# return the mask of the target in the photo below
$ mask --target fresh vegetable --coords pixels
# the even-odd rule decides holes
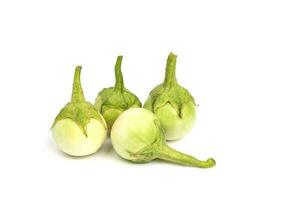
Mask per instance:
[[[101,115],[94,107],[91,103],[85,101],[80,79],[81,66],[77,66],[75,70],[73,85],[72,97],[70,102],[64,106],[59,113],[56,118],[52,126],[53,137],[56,143],[61,150],[67,154],[74,156],[83,156],[91,154],[97,151],[102,145],[107,134],[107,127],[105,121]]]
[[[133,162],[140,163],[145,163],[157,158],[180,164],[185,165],[198,167],[203,168],[207,168],[212,167],[216,164],[214,159],[210,158],[205,161],[201,161],[189,155],[180,152],[173,149],[166,144],[164,130],[161,125],[158,118],[151,112],[145,109],[141,108],[132,108],[122,113],[115,122],[112,128],[111,133],[111,139],[113,147],[118,154],[123,158]]]
[[[94,104],[96,109],[102,114],[108,126],[109,131],[110,130],[114,122],[121,113],[126,110],[130,108],[137,107],[141,107],[141,103],[137,96],[135,95],[124,87],[123,77],[121,69],[122,60],[123,56],[118,56],[117,59],[115,66],[115,85],[114,87],[106,88],[99,92]]]
[[[168,140],[176,140],[183,137],[190,131],[194,124],[196,117],[196,111],[195,107],[196,105],[194,99],[188,90],[179,85],[176,79],[176,62],[177,56],[171,52],[168,57],[167,62],[164,82],[156,87],[151,91],[149,96],[143,107],[155,113],[162,125],[165,131],[167,141]]]

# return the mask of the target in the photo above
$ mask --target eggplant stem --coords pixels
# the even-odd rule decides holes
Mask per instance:
[[[81,66],[77,66],[75,69],[74,77],[73,82],[73,87],[71,101],[74,102],[80,102],[85,101],[85,100],[81,84],[80,75],[81,75],[81,71],[82,67]]]
[[[214,166],[215,166],[216,163],[214,159],[212,158],[210,158],[205,161],[203,161],[199,160],[192,156],[185,154],[174,149],[166,145],[162,145],[159,149],[157,153],[157,157],[160,159],[183,165],[190,166],[192,166],[202,168],[210,168]]]
[[[166,67],[165,74],[165,78],[163,84],[164,86],[169,87],[174,86],[172,85],[177,84],[176,75],[176,65],[177,55],[176,55],[171,52],[168,57]]]
[[[122,92],[124,88],[123,76],[122,74],[121,67],[123,56],[118,56],[117,59],[115,66],[115,81],[116,79],[115,85],[115,89],[120,91]]]

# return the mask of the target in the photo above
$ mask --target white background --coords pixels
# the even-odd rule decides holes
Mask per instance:
[[[300,11],[299,1],[282,0],[222,1],[167,1],[92,1],[28,1],[0,0],[0,7],[0,112],[1,122],[0,155],[0,199],[164,199],[299,199],[300,165],[299,159],[300,109]],[[208,169],[185,167],[158,161],[145,164],[134,164],[124,161],[115,154],[108,139],[100,151],[89,157],[75,159],[62,154],[54,144],[49,129],[57,113],[70,99],[73,74],[75,65],[83,65],[82,82],[86,98],[93,103],[98,91],[114,84],[113,68],[117,54],[123,54],[123,70],[126,86],[144,102],[150,90],[163,80],[166,57],[171,50],[178,55],[177,70],[178,81],[191,92],[199,105],[197,122],[194,129],[182,140],[170,143],[171,146],[202,159],[213,156],[217,162],[216,168]]]

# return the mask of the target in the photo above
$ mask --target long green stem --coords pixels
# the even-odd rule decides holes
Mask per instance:
[[[121,69],[122,60],[123,56],[118,56],[117,59],[115,66],[115,81],[116,79],[115,85],[115,89],[120,91],[122,92],[124,87],[123,78],[122,72]]]
[[[177,84],[176,75],[176,65],[177,55],[176,55],[171,52],[168,57],[166,67],[165,73],[164,86],[169,87],[175,85],[173,84]]]
[[[216,163],[214,159],[210,158],[205,161],[203,161],[196,159],[196,158],[186,154],[180,152],[175,150],[170,147],[166,145],[162,145],[158,151],[158,158],[183,165],[192,166],[202,168],[208,168],[213,167]]]
[[[78,102],[85,101],[85,100],[81,84],[80,76],[82,67],[81,66],[77,66],[75,70],[73,82],[73,88],[71,101],[74,102]]]

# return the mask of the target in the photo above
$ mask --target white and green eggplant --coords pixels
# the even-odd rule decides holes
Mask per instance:
[[[121,113],[126,110],[130,108],[139,107],[143,106],[137,96],[124,87],[123,75],[122,74],[121,68],[122,60],[123,56],[118,56],[117,59],[115,66],[115,85],[114,87],[106,88],[99,92],[94,104],[95,108],[102,114],[108,126],[109,131],[110,130],[114,122]]]
[[[197,167],[204,168],[208,168],[213,167],[216,163],[214,159],[210,158],[205,161],[199,160],[189,155],[180,152],[173,149],[166,144],[164,130],[160,123],[158,118],[154,114],[148,110],[141,108],[132,108],[122,113],[115,122],[112,128],[111,133],[111,139],[113,147],[119,156],[127,160],[137,163],[144,163],[149,162],[154,159],[160,159],[184,165]]]
[[[179,85],[176,79],[176,62],[177,56],[171,52],[168,57],[167,62],[165,74],[165,78],[163,83],[155,87],[151,92],[143,107],[155,113],[162,125],[165,131],[167,141],[168,140],[176,140],[181,138],[187,134],[191,130],[194,125],[196,117],[196,105],[193,97],[188,90]]]
[[[56,143],[61,150],[67,154],[74,156],[83,156],[91,154],[97,151],[102,145],[107,135],[107,126],[101,114],[95,109],[93,105],[85,100],[81,84],[80,78],[81,70],[81,66],[77,66],[75,70],[74,78],[73,83],[73,88],[71,101],[64,106],[56,117],[54,122],[52,126],[53,137]]]

